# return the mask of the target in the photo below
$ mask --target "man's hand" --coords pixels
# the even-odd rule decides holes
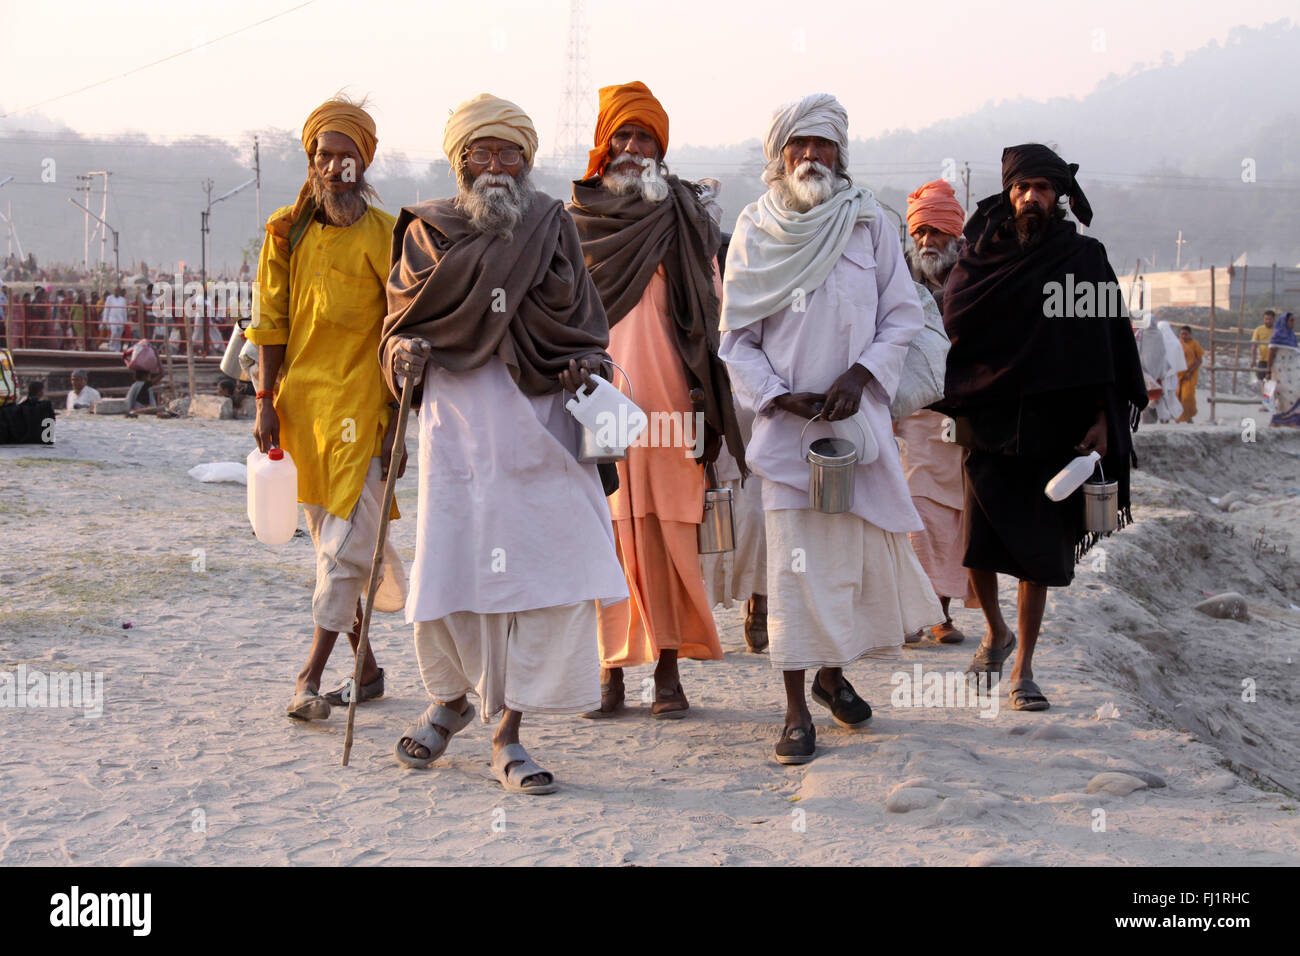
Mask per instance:
[[[773,403],[782,410],[803,418],[812,419],[821,414],[828,395],[823,393],[801,392],[783,394],[773,399]]]
[[[268,452],[271,447],[278,447],[280,443],[280,422],[270,396],[257,400],[254,434],[258,449],[263,453]]]
[[[1107,451],[1107,418],[1104,408],[1098,412],[1097,420],[1086,433],[1081,443],[1075,446],[1075,451],[1084,456],[1094,450],[1104,457]]]
[[[823,415],[826,421],[835,421],[850,418],[858,411],[864,389],[871,379],[871,372],[860,364],[854,364],[836,380],[826,394],[826,400]]]
[[[596,386],[591,380],[591,375],[602,373],[602,363],[594,357],[586,357],[579,362],[571,358],[568,368],[560,372],[558,377],[562,386],[566,391],[577,392],[579,388],[585,386],[589,394]]]
[[[381,479],[387,481],[396,437],[398,414],[397,410],[393,410],[383,440],[381,456]],[[407,452],[404,446],[400,452],[398,463],[397,478],[401,479],[404,475],[407,462]]]
[[[405,378],[413,383],[422,382],[425,366],[432,346],[427,340],[417,337],[399,337],[391,355],[393,376],[397,379]]]

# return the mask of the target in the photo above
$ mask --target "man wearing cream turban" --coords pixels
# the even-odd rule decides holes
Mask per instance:
[[[898,385],[910,341],[923,326],[923,314],[895,231],[869,190],[855,186],[847,171],[847,113],[833,96],[817,93],[777,109],[765,139],[767,193],[742,211],[726,258],[720,349],[740,401],[756,415],[746,460],[761,477],[768,549],[768,630],[772,663],[785,676],[786,714],[774,756],[782,764],[806,763],[815,756],[815,732],[805,699],[804,670],[817,667],[812,696],[842,727],[860,727],[872,711],[844,676],[842,668],[865,656],[896,657],[904,634],[941,621],[940,605],[906,535],[923,527],[910,498],[893,439],[889,406]],[[833,435],[858,453],[851,470],[853,494],[850,509],[836,513],[814,510],[805,448]]]
[[[581,713],[598,702],[597,603],[627,600],[598,469],[578,461],[581,427],[565,408],[565,396],[607,360],[608,324],[585,265],[577,232],[562,204],[536,190],[528,179],[538,140],[529,116],[511,102],[484,93],[458,106],[448,121],[443,146],[458,178],[459,195],[403,208],[395,232],[380,360],[392,388],[415,387],[420,424],[419,517],[407,621],[414,624],[417,658],[431,705],[397,741],[394,755],[407,766],[426,768],[443,754],[451,737],[475,719],[467,694],[477,695],[482,722],[502,715],[493,740],[492,772],[509,791],[541,795],[555,790],[555,777],[532,760],[518,740],[524,713]]]
[[[908,536],[940,599],[946,620],[929,630],[936,641],[947,644],[961,643],[966,636],[954,626],[950,612],[951,598],[964,596],[966,608],[979,606],[962,561],[961,522],[964,497],[961,446],[954,442],[952,419],[924,407],[896,424],[904,468],[913,502],[925,526]],[[942,312],[943,286],[965,243],[961,236],[965,213],[950,183],[938,179],[920,186],[908,196],[907,227],[914,245],[906,255],[923,304],[929,296]],[[908,644],[921,641],[922,631],[906,635]]]
[[[322,719],[357,692],[348,677],[337,690],[321,696],[319,682],[339,632],[347,633],[355,651],[361,611],[360,596],[368,580],[395,431],[390,392],[378,368],[377,349],[386,307],[384,291],[394,218],[366,202],[374,195],[363,177],[376,149],[375,124],[364,108],[335,98],[311,112],[301,137],[308,162],[308,178],[293,206],[279,208],[269,219],[260,258],[254,322],[245,335],[258,346],[260,375],[255,436],[261,452],[280,446],[297,468],[298,490],[317,557],[316,587],[312,603],[315,631],[307,663],[299,674],[287,715],[302,720]],[[395,549],[390,542],[385,547],[385,575],[375,608],[391,612],[402,607],[406,579]],[[358,702],[383,696],[384,675],[369,652],[363,666]]]
[[[679,679],[678,657],[718,661],[722,652],[699,562],[698,528],[702,518],[707,466],[712,466],[724,441],[743,468],[744,452],[726,371],[716,354],[719,290],[716,262],[721,232],[702,201],[703,188],[666,173],[662,163],[668,142],[668,116],[643,82],[601,88],[599,114],[587,177],[574,183],[571,211],[583,244],[584,256],[611,325],[609,353],[628,376],[636,403],[655,422],[679,422],[679,429],[647,429],[618,464],[619,488],[609,499],[623,569],[635,600],[601,610],[602,706],[587,716],[611,716],[624,708],[623,668],[655,662],[654,718],[683,718],[690,707]]]

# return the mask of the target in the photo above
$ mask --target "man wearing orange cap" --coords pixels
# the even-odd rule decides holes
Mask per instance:
[[[395,432],[392,397],[377,362],[381,327],[387,311],[385,291],[394,218],[367,203],[376,196],[363,177],[377,146],[374,120],[358,105],[337,97],[319,106],[304,123],[302,142],[308,158],[308,177],[294,206],[279,208],[269,219],[260,258],[254,321],[245,336],[260,348],[255,437],[262,452],[281,446],[297,467],[299,493],[317,557],[317,575],[312,607],[315,629],[307,663],[299,673],[287,715],[298,720],[322,719],[357,692],[350,679],[323,697],[319,690],[324,668],[340,631],[357,647],[363,588],[367,585]],[[384,577],[375,605],[379,610],[398,611],[405,601],[405,574],[391,541],[385,547]],[[358,703],[384,695],[384,674],[369,651],[363,665]],[[405,469],[404,450],[396,467]]]
[[[603,703],[587,716],[611,716],[623,708],[623,668],[657,661],[652,716],[667,719],[685,717],[689,705],[679,678],[678,657],[715,661],[723,657],[698,558],[698,527],[702,519],[706,466],[716,459],[724,440],[745,475],[743,446],[726,370],[717,357],[720,289],[715,262],[720,242],[720,230],[703,202],[704,188],[667,173],[663,163],[670,128],[666,112],[644,83],[634,82],[600,89],[597,124],[586,177],[574,183],[571,211],[582,242],[585,260],[610,322],[609,354],[626,371],[637,404],[656,422],[670,422],[669,429],[653,427],[628,449],[626,460],[618,463],[619,489],[609,498],[619,555],[633,600],[602,608],[599,624]]]
[[[961,523],[964,496],[961,447],[955,443],[952,420],[935,411],[923,409],[897,423],[896,432],[902,444],[903,465],[912,500],[925,528],[909,533],[911,543],[941,602],[945,621],[928,629],[937,642],[948,644],[961,643],[966,636],[954,626],[949,607],[953,597],[964,596],[967,608],[979,606],[962,562]],[[937,179],[918,188],[908,196],[907,226],[914,245],[906,254],[919,294],[928,293],[942,312],[943,286],[964,245],[961,233],[965,215],[950,183]],[[907,643],[919,643],[922,631],[907,635]]]

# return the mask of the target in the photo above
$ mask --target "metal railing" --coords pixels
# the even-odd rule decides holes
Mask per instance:
[[[165,311],[138,301],[125,307],[121,322],[108,321],[116,317],[100,304],[12,302],[0,306],[5,315],[0,327],[3,348],[72,351],[122,351],[140,339],[149,340],[161,355],[163,339],[170,341],[172,355],[220,356],[231,334],[232,322],[226,317],[209,315],[206,321],[197,316],[190,316],[188,337],[183,307],[179,305]]]

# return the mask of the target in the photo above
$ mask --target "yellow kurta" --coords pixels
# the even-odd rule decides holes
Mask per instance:
[[[286,345],[283,374],[274,403],[280,422],[280,444],[291,455],[298,470],[299,499],[347,520],[361,494],[370,458],[380,456],[392,398],[381,374],[378,357],[381,327],[387,311],[385,289],[395,217],[371,206],[356,223],[344,229],[313,221],[289,258],[267,236],[259,258],[257,310],[245,337],[259,346]]]

